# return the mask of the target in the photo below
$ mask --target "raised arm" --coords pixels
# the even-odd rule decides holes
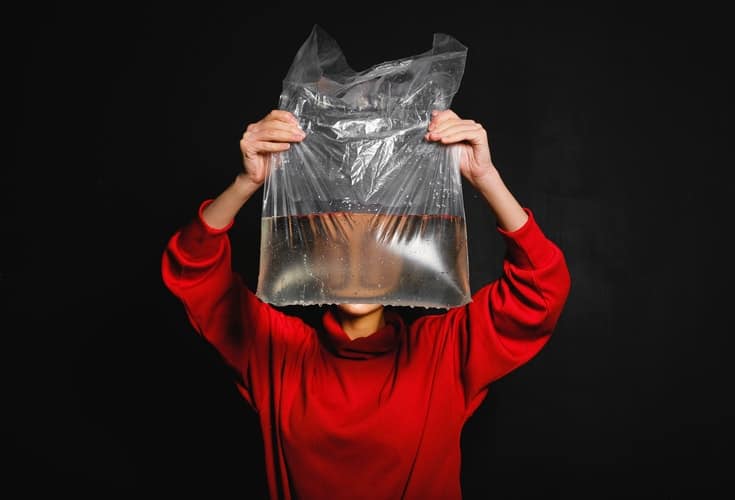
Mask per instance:
[[[570,276],[562,250],[544,235],[530,210],[519,203],[506,186],[492,161],[485,128],[473,121],[461,119],[451,109],[434,114],[426,139],[453,146],[459,156],[460,169],[465,179],[481,193],[496,217],[498,231],[507,245],[502,277],[489,283],[474,294],[472,303],[449,312],[445,318],[457,340],[454,344],[459,360],[458,364],[468,410],[473,411],[484,396],[488,384],[526,362],[539,352],[551,335],[568,297],[570,286]]]
[[[240,209],[263,184],[268,172],[269,155],[289,148],[291,143],[303,139],[295,119],[287,112],[276,110],[261,120],[249,125],[240,142],[243,158],[243,170],[229,186],[215,198],[206,200],[200,205],[197,215],[170,238],[162,257],[162,276],[165,285],[183,304],[192,326],[212,344],[229,364],[240,372],[245,395],[251,402],[247,378],[251,348],[259,337],[268,343],[275,315],[274,310],[257,298],[244,284],[241,278],[232,270],[230,241],[227,233]],[[267,356],[263,356],[259,363],[267,362]]]

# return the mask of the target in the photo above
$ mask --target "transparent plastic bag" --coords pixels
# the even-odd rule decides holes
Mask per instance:
[[[467,242],[461,181],[456,148],[424,139],[432,109],[448,109],[463,76],[467,48],[449,35],[434,34],[432,49],[421,54],[378,64],[360,72],[350,68],[337,42],[317,25],[298,51],[284,81],[278,108],[294,113],[307,137],[284,152],[273,154],[263,196],[260,263],[257,296],[273,305],[304,305],[346,303],[380,303],[386,305],[449,308],[470,302]]]

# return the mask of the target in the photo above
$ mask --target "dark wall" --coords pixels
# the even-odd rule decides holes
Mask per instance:
[[[535,7],[528,3],[484,2],[482,11],[458,3],[405,5],[252,3],[139,6],[55,5],[9,8],[4,14],[6,122],[13,133],[12,151],[3,163],[1,285],[4,298],[2,446],[7,476],[27,491],[94,492],[104,499],[117,492],[208,493],[207,498],[265,498],[261,440],[256,418],[240,398],[216,355],[193,332],[180,305],[160,282],[160,256],[168,237],[194,214],[200,202],[224,189],[241,167],[238,141],[245,125],[276,107],[283,75],[315,22],[337,39],[354,70],[428,50],[434,32],[448,32],[469,47],[467,66],[453,109],[487,127],[496,165],[519,200],[534,211],[544,231],[567,253],[573,288],[553,339],[535,359],[498,382],[465,429],[462,481],[467,498],[702,498],[721,488],[730,488],[732,425],[730,267],[727,214],[733,191],[726,178],[731,166],[726,15],[699,5],[674,9]],[[503,251],[486,204],[468,187],[465,193],[473,289],[497,276]],[[257,280],[260,197],[243,209],[232,232],[239,267],[253,286]]]

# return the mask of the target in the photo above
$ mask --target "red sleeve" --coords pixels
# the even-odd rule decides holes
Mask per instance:
[[[447,317],[453,326],[450,330],[458,336],[454,344],[459,356],[459,370],[467,407],[470,413],[476,409],[484,397],[489,384],[525,363],[535,356],[549,340],[568,297],[570,286],[570,274],[562,251],[542,233],[530,209],[525,209],[529,217],[523,227],[511,232],[496,227],[506,243],[506,253],[501,277],[475,292],[472,303],[447,313]]]
[[[227,233],[233,223],[222,229],[215,229],[207,225],[202,216],[202,211],[213,200],[205,200],[200,206],[196,217],[171,237],[164,251],[162,259],[162,277],[165,285],[182,302],[189,320],[196,331],[215,347],[227,364],[234,368],[239,377],[239,389],[249,403],[257,410],[257,402],[253,392],[253,386],[266,381],[273,350],[268,348],[272,337],[271,326],[276,320],[280,331],[289,329],[287,323],[300,323],[296,318],[282,318],[283,314],[257,298],[244,284],[240,276],[232,270],[230,241]]]

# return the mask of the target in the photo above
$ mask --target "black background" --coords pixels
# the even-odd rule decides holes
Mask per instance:
[[[283,75],[314,24],[319,24],[337,40],[354,70],[429,50],[434,31],[452,34],[469,48],[465,74],[452,108],[487,127],[496,165],[519,200],[534,211],[544,231],[566,251],[573,288],[553,339],[535,359],[496,383],[465,429],[462,484],[467,498],[707,498],[732,489],[733,414],[729,220],[731,156],[728,16],[701,3],[661,7],[541,7],[523,2],[412,4],[250,2],[142,5],[101,2],[97,5],[54,3],[5,8],[3,19],[5,118],[14,140],[2,166],[2,416],[3,484],[21,492],[94,493],[96,497],[199,494],[206,498],[265,498],[260,429],[214,352],[192,332],[183,310],[160,282],[160,257],[168,237],[194,214],[200,202],[224,189],[241,167],[238,142],[245,125],[276,107]],[[497,275],[503,250],[487,206],[468,186],[465,193],[473,290]],[[260,198],[256,198],[240,212],[232,234],[238,267],[252,286],[257,282]]]

